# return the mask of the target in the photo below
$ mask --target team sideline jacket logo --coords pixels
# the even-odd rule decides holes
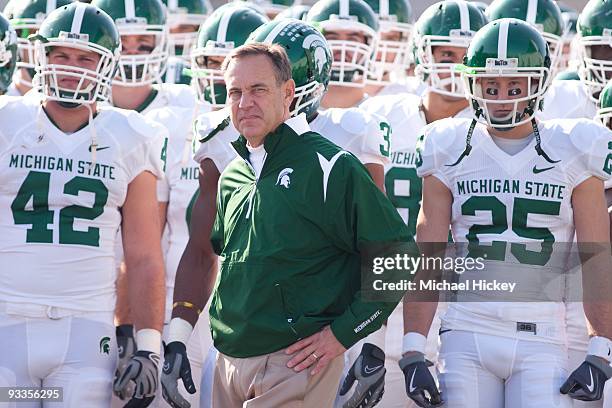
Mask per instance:
[[[289,187],[291,182],[290,178],[290,174],[294,171],[292,168],[286,168],[282,170],[281,170],[278,175],[276,185],[284,186],[287,190]]]
[[[101,339],[99,344],[100,352],[101,353],[109,354],[110,348],[110,338],[106,336]]]

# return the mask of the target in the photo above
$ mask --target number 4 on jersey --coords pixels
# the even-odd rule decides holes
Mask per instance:
[[[49,207],[48,199],[49,195],[50,173],[34,171],[30,171],[21,186],[11,205],[15,225],[32,225],[27,231],[26,238],[26,243],[53,243],[53,230],[47,226],[53,223],[54,213]],[[99,227],[90,227],[85,231],[74,231],[74,219],[94,220],[102,214],[108,199],[108,190],[101,180],[76,176],[65,184],[63,194],[78,196],[81,191],[94,193],[94,203],[92,207],[85,207],[77,205],[68,206],[60,210],[59,219],[59,243],[93,246],[99,246]],[[31,201],[31,209],[26,208]]]

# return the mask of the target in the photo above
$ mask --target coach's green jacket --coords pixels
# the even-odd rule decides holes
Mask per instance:
[[[330,325],[335,337],[347,348],[380,327],[397,303],[370,302],[360,301],[360,245],[369,242],[409,241],[408,230],[392,204],[375,186],[365,168],[357,159],[320,135],[310,131],[302,115],[289,120],[267,136],[264,143],[266,157],[259,180],[248,161],[249,154],[244,136],[232,143],[239,156],[227,166],[220,179],[216,218],[211,237],[213,247],[220,256],[221,265],[210,309],[210,318],[214,343],[219,351],[230,356],[243,358],[275,352]]]

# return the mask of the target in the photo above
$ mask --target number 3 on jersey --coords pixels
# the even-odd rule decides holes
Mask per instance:
[[[30,171],[21,186],[11,205],[15,225],[32,225],[27,231],[26,243],[53,243],[53,230],[47,227],[53,223],[54,215],[48,204],[50,178],[51,174],[46,172]],[[74,219],[94,220],[102,214],[108,199],[108,190],[101,180],[77,176],[65,184],[63,193],[67,195],[78,196],[80,192],[94,193],[94,203],[92,207],[73,205],[62,208],[59,214],[59,243],[93,246],[99,246],[99,227],[90,227],[85,231],[74,231]],[[31,209],[25,209],[31,201]]]
[[[381,155],[388,157],[390,156],[390,144],[391,128],[389,124],[385,122],[381,122],[379,126],[380,130],[383,132],[383,138],[385,142],[384,144],[380,144],[379,148],[380,150]]]

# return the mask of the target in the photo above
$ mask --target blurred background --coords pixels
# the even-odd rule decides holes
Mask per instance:
[[[415,16],[419,16],[423,10],[427,8],[428,6],[437,2],[436,0],[417,0],[411,1],[415,14]],[[587,2],[586,0],[563,0],[562,4],[563,3],[579,11],[582,9]],[[212,4],[216,7],[222,4],[227,3],[227,1],[214,0],[210,0]],[[8,1],[9,0],[0,0],[0,7],[2,10]],[[311,4],[315,2],[311,0],[303,0],[302,2],[305,4]],[[485,3],[489,3],[492,1],[488,1],[484,0]],[[139,0],[135,0],[136,2]]]

